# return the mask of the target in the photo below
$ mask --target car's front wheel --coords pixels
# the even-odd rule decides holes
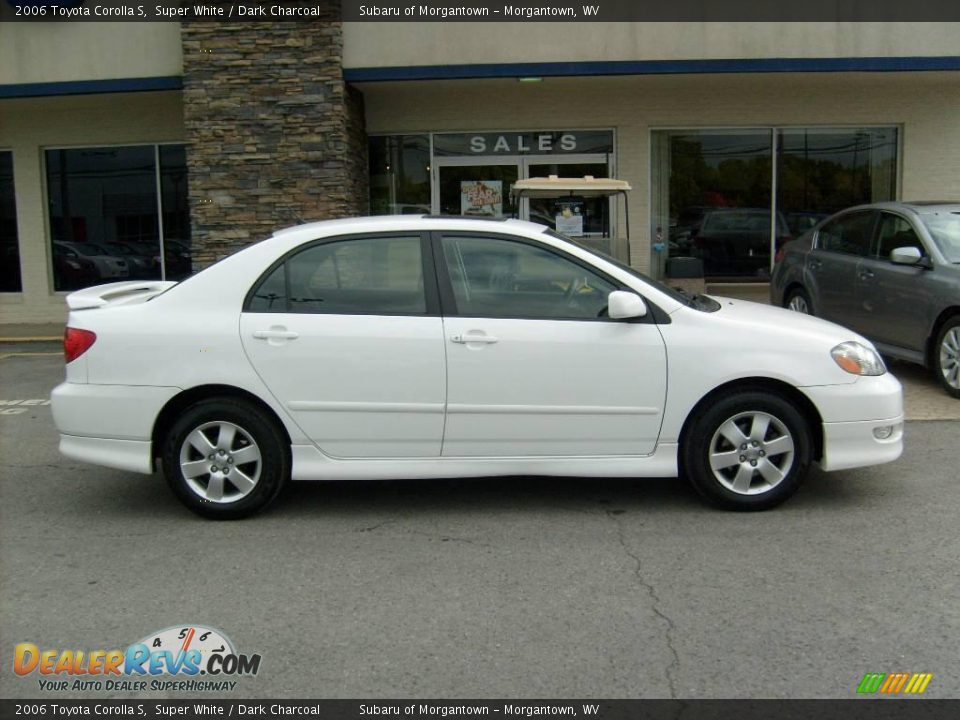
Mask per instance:
[[[727,394],[704,406],[692,420],[685,434],[681,451],[684,472],[696,489],[708,502],[724,508],[736,510],[764,510],[782,503],[797,490],[807,475],[812,453],[811,435],[806,419],[787,398],[760,389]]]
[[[803,288],[795,288],[789,292],[784,304],[785,308],[804,314],[813,315],[812,303],[809,296]]]
[[[960,317],[954,317],[947,321],[941,329],[937,337],[933,355],[936,376],[946,391],[956,398],[960,398]]]
[[[189,509],[208,518],[219,519],[237,519],[251,515],[263,509],[277,496],[289,477],[289,448],[275,422],[253,404],[236,398],[217,398],[201,401],[187,409],[168,431],[162,455],[164,473],[172,490]]]

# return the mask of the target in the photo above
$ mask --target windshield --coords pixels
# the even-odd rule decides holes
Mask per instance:
[[[648,276],[613,257],[579,242],[552,229],[547,229],[544,234],[566,241],[599,257],[611,263],[683,305],[697,309],[711,311],[720,307],[718,303],[702,295],[695,296],[685,292],[670,287]]]
[[[960,263],[960,211],[921,214],[921,218],[926,226],[930,234],[948,261],[952,263]]]

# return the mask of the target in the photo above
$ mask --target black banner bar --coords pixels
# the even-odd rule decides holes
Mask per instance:
[[[583,718],[602,720],[814,720],[941,720],[958,717],[960,700],[889,699],[877,700],[858,699],[844,700],[595,700],[587,699],[569,700],[282,700],[78,700],[0,700],[0,718],[49,718],[100,717],[157,719],[210,717],[221,718],[323,718],[327,720],[379,720],[397,718],[416,720],[434,720],[452,718],[505,718],[509,720]]]
[[[340,18],[352,22],[618,22],[623,21],[668,22],[753,21],[857,22],[960,21],[960,3],[955,0],[809,0],[799,3],[766,0],[577,0],[496,2],[491,0],[301,0],[251,0],[247,2],[144,0],[0,0],[0,22],[160,21],[169,22],[278,22],[282,21],[313,22]]]

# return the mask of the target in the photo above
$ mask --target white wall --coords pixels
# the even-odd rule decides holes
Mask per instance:
[[[0,85],[104,79],[176,76],[182,75],[182,55],[178,23],[126,23],[72,22],[11,23],[0,23]]]
[[[892,23],[712,22],[690,23],[660,22],[508,23],[435,22],[413,23],[345,22],[344,27],[344,64],[345,68],[490,63],[641,60],[916,56],[957,55],[960,47],[960,23]]]
[[[145,92],[139,93],[0,100],[0,150],[12,150],[23,289],[22,294],[0,294],[0,322],[61,322],[67,317],[63,294],[53,292],[46,196],[44,188],[44,149],[71,146],[142,144],[183,140],[182,98],[180,92]]]
[[[696,75],[578,78],[548,78],[540,83],[519,83],[514,80],[441,81],[361,84],[365,99],[368,132],[465,131],[615,127],[617,132],[619,176],[632,184],[630,211],[634,263],[643,270],[648,268],[650,232],[650,128],[699,127],[750,127],[780,125],[836,126],[889,124],[902,126],[902,199],[960,199],[960,73],[820,73],[816,74]]]

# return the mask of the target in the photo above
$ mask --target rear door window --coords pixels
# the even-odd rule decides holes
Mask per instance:
[[[332,314],[426,315],[427,304],[424,286],[420,235],[407,236],[348,239],[312,245],[291,256],[258,284],[248,300],[248,311]]]

